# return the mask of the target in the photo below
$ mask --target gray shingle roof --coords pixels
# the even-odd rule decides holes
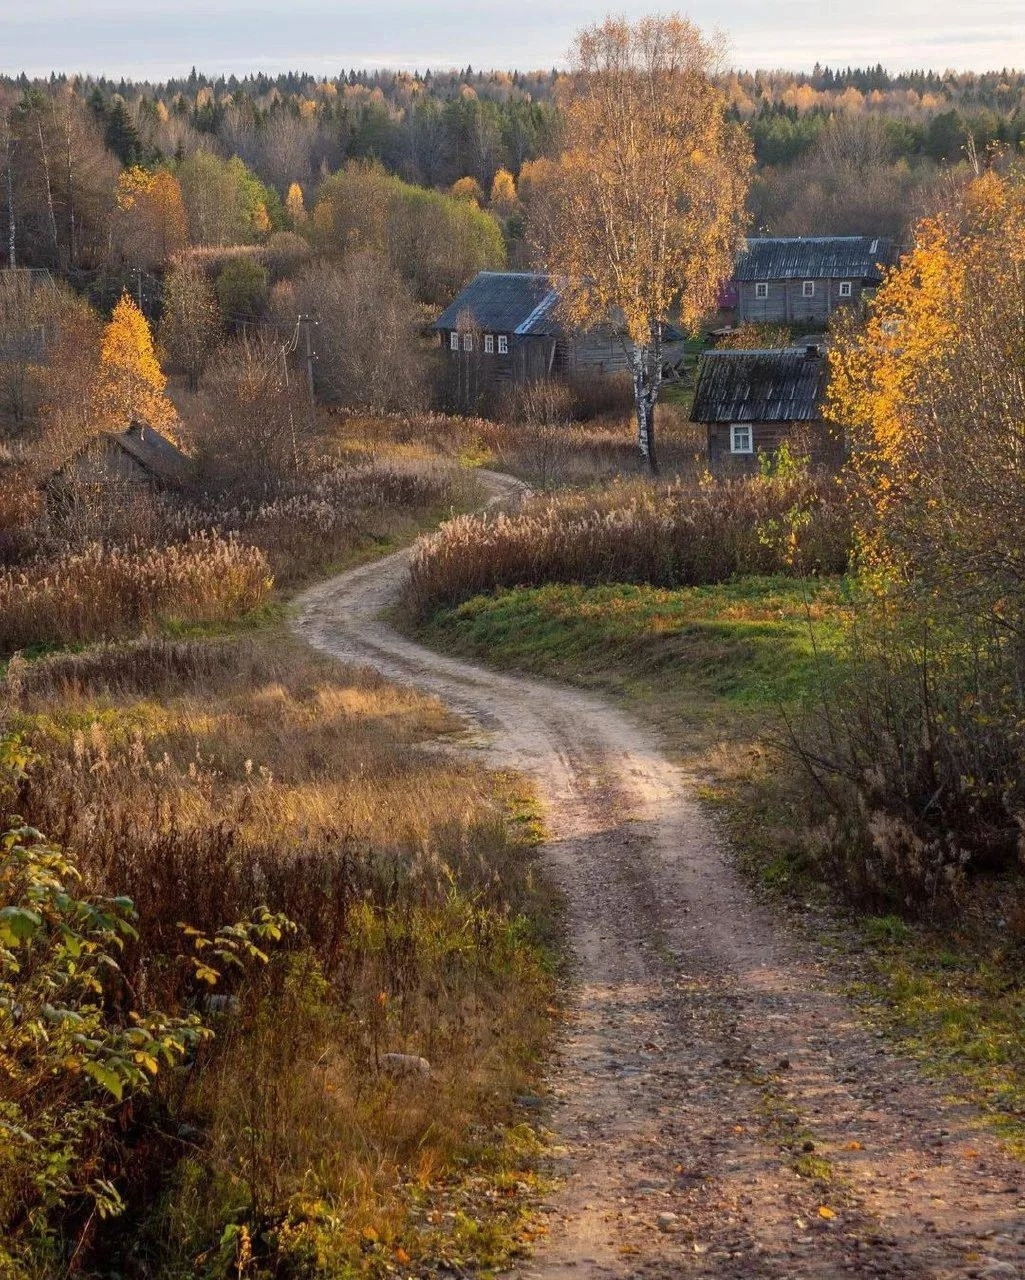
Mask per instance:
[[[739,257],[734,276],[737,281],[752,282],[794,279],[828,279],[857,280],[878,284],[882,280],[879,264],[889,265],[893,257],[893,243],[887,237],[841,237],[753,238],[746,240],[746,251]]]
[[[472,325],[483,331],[523,335],[555,332],[557,328],[551,314],[559,296],[549,276],[543,273],[482,271],[470,282],[445,310],[435,323],[435,329],[448,330],[459,328],[472,316]]]
[[[189,477],[192,465],[188,457],[177,448],[172,442],[151,426],[136,422],[123,432],[113,434],[112,440],[147,471],[157,479],[175,484],[182,483]]]
[[[827,362],[820,354],[810,355],[807,347],[767,350],[705,352],[698,379],[691,416],[692,421],[705,424],[728,423],[813,421],[821,418],[821,405],[827,378]]]

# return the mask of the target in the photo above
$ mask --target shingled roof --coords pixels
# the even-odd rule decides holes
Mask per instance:
[[[825,279],[858,280],[875,285],[881,282],[880,264],[889,265],[893,257],[893,242],[885,237],[844,236],[840,237],[754,238],[746,240],[746,251],[739,257],[734,275],[735,281],[754,282],[794,279]]]
[[[521,336],[556,332],[558,328],[551,314],[558,299],[558,293],[550,277],[545,273],[481,271],[462,291],[445,310],[435,323],[435,329],[450,330],[461,328],[469,320],[479,330],[498,333],[514,333]]]
[[[192,465],[188,457],[178,449],[176,445],[153,427],[134,421],[125,431],[111,434],[111,440],[156,479],[166,483],[177,484],[183,483],[190,475]]]
[[[827,381],[827,363],[817,348],[802,347],[766,350],[727,350],[706,352],[702,360],[691,416],[692,421],[705,424],[815,421],[821,417],[821,405]]]

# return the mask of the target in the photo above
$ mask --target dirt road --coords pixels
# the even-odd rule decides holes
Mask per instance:
[[[949,1102],[859,1024],[848,1002],[830,990],[830,974],[758,906],[733,870],[689,780],[665,758],[651,733],[602,700],[562,686],[492,672],[437,655],[399,636],[378,616],[400,589],[408,554],[400,553],[319,585],[302,597],[297,630],[317,648],[434,693],[480,728],[491,760],[533,776],[546,803],[551,840],[545,851],[550,874],[567,895],[574,970],[571,1018],[550,1078],[564,1187],[550,1207],[548,1244],[519,1273],[526,1277],[841,1277],[1025,1276],[1025,1180],[1022,1167],[976,1126],[973,1110]],[[489,480],[496,495],[511,496],[516,482],[498,476]]]

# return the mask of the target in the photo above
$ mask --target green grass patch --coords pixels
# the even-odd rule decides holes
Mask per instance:
[[[834,659],[847,592],[842,580],[800,580],[772,577],[739,579],[733,583],[669,590],[640,585],[577,586],[558,585],[500,591],[436,613],[421,630],[423,638],[436,646],[501,665],[553,675],[579,683],[621,690],[655,680],[738,708],[761,710],[803,698]]]
[[[888,918],[867,920],[859,932],[869,947],[870,976],[852,986],[851,992],[877,1025],[906,1052],[920,1060],[934,1077],[950,1082],[980,1107],[989,1125],[1002,1135],[1018,1158],[1025,1158],[1025,953],[1020,946],[988,947],[980,940],[914,928]]]

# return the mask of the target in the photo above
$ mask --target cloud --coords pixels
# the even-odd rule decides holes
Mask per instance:
[[[368,66],[411,68],[466,66],[531,68],[562,63],[576,28],[601,18],[606,6],[593,0],[565,0],[555,9],[548,0],[457,0],[379,0],[373,5],[342,0],[298,0],[289,6],[240,0],[57,0],[0,0],[3,29],[0,72],[48,74],[51,70],[93,72],[139,79],[184,73],[194,64],[211,73],[305,69],[321,74]],[[718,0],[690,0],[688,14],[708,30],[727,21],[733,60],[738,66],[809,69],[814,63],[972,69],[1025,65],[1025,29],[1019,4],[1003,0],[977,0],[968,8],[959,0],[830,0],[830,4],[797,6],[786,0],[734,0],[725,14]],[[616,7],[634,17],[652,9],[651,0],[631,0]]]

